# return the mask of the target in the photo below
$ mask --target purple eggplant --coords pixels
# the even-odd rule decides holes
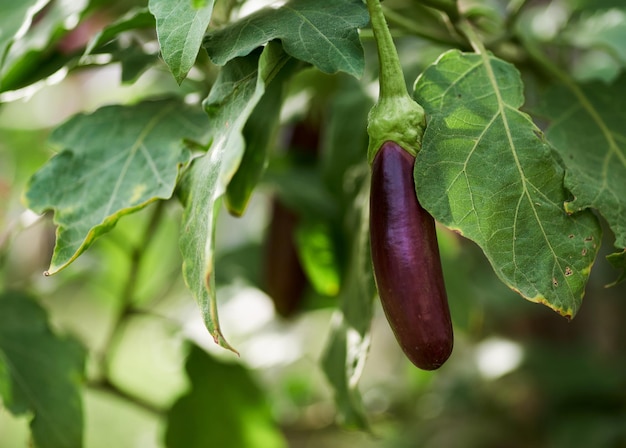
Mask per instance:
[[[371,252],[376,282],[382,305],[388,321],[399,343],[407,357],[418,367],[425,370],[438,369],[450,356],[453,346],[453,332],[443,277],[434,220],[430,214],[421,207],[416,196],[413,178],[414,157],[393,141],[385,141],[372,162],[370,205],[370,226]]]
[[[273,302],[277,313],[284,318],[288,318],[296,314],[300,307],[308,282],[299,259],[294,239],[295,231],[299,217],[279,200],[275,198],[272,205],[272,215],[266,238],[264,271],[265,289]]]
[[[274,304],[276,312],[284,318],[290,318],[300,311],[309,283],[300,260],[295,240],[296,231],[299,221],[299,215],[285,204],[278,197],[274,197],[272,203],[272,213],[266,236],[266,244],[264,258],[264,287]],[[290,130],[286,151],[293,155],[295,165],[304,165],[314,163],[318,157],[320,138],[320,129],[317,123],[305,120],[297,123]]]

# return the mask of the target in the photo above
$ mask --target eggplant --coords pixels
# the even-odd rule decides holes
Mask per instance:
[[[415,158],[394,141],[386,141],[381,146],[372,162],[370,202],[370,235],[371,253],[376,283],[384,312],[399,344],[412,363],[424,370],[438,369],[450,356],[453,346],[453,332],[442,270],[434,220],[430,214],[419,204],[414,186],[413,169]]]
[[[275,198],[272,205],[272,215],[266,238],[264,273],[265,290],[273,302],[276,312],[285,319],[291,317],[299,311],[308,282],[304,271],[300,262],[295,241],[295,231],[298,221],[298,217],[295,212],[286,207],[281,201]]]
[[[264,289],[274,303],[275,310],[282,318],[289,318],[295,315],[301,309],[305,294],[309,286],[309,282],[299,257],[295,239],[296,230],[300,219],[297,213],[288,207],[279,197],[275,196],[272,201],[272,213],[266,235],[264,259]],[[297,123],[290,128],[286,145],[286,151],[292,156],[294,165],[309,165],[317,162],[320,140],[320,129],[317,123],[304,120]]]

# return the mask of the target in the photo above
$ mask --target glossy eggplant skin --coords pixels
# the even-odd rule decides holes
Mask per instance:
[[[414,157],[394,142],[388,141],[381,146],[372,163],[370,202],[370,236],[371,252],[376,282],[382,305],[388,321],[400,345],[408,358],[418,367],[425,370],[438,369],[450,356],[453,346],[453,332],[443,277],[434,220],[430,214],[420,206],[416,196],[413,178]]]

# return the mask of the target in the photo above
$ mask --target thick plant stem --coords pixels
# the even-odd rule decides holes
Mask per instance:
[[[400,145],[407,152],[415,156],[421,147],[421,141],[425,126],[425,116],[423,108],[409,96],[397,51],[385,19],[380,0],[367,0],[367,7],[370,14],[371,24],[377,46],[379,62],[379,83],[380,89],[378,101],[370,112],[368,122],[368,133],[370,138],[368,150],[368,160],[370,165],[384,142],[393,141]]]

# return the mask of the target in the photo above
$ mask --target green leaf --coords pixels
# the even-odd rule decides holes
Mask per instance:
[[[530,301],[542,303],[566,317],[573,317],[579,309],[590,270],[598,250],[601,232],[593,213],[583,212],[569,216],[562,205],[569,197],[563,186],[564,172],[542,135],[529,116],[519,111],[523,101],[523,86],[518,72],[512,65],[487,54],[464,54],[457,51],[447,52],[416,81],[415,96],[424,106],[430,118],[423,142],[423,146],[416,159],[415,172],[416,191],[422,205],[441,223],[474,241],[480,246],[497,274],[504,283]]]
[[[626,40],[626,9],[614,9],[597,11],[592,14],[581,17],[580,20],[566,30],[559,38],[569,41],[578,47],[585,48],[599,47],[608,50],[614,57],[620,61],[623,66],[626,65],[626,46],[623,45]]]
[[[286,443],[272,418],[271,411],[261,390],[254,381],[249,371],[239,364],[221,362],[212,357],[196,346],[192,346],[186,365],[187,374],[191,383],[191,389],[175,403],[168,414],[168,421],[165,439],[167,448],[203,448],[211,446],[219,447],[278,448],[286,447]]]
[[[133,36],[132,32],[141,29],[149,28],[153,29],[156,25],[154,16],[145,8],[134,8],[116,21],[107,26],[90,40],[79,62],[83,65],[88,65],[92,62],[90,56],[96,54],[106,54],[111,56],[109,63],[120,62],[122,69],[121,82],[127,84],[133,83],[149,68],[159,62],[158,52],[152,52],[148,46],[144,45]],[[120,35],[127,33],[128,39],[121,39]]]
[[[112,41],[124,32],[138,29],[149,28],[154,28],[156,25],[154,17],[147,8],[134,8],[118,19],[107,26],[91,39],[84,52],[84,56],[94,53],[97,49]]]
[[[340,420],[346,425],[366,429],[368,424],[358,386],[361,370],[366,360],[370,341],[370,326],[374,308],[375,286],[369,249],[369,168],[366,162],[368,139],[366,129],[368,109],[373,103],[355,80],[349,79],[336,96],[331,107],[330,124],[322,156],[325,178],[333,183],[329,185],[343,206],[341,210],[345,213],[342,217],[344,239],[348,242],[343,259],[341,286],[338,297],[339,309],[333,317],[330,334],[321,361],[324,372],[333,390]]]
[[[0,295],[0,372],[5,371],[2,375],[9,380],[0,390],[4,406],[16,415],[29,411],[34,414],[31,424],[32,434],[38,448],[78,448],[82,446],[83,426],[82,404],[80,390],[80,384],[83,375],[85,359],[84,349],[73,339],[57,337],[49,327],[45,311],[31,298],[23,294],[15,292],[8,292]]]
[[[8,0],[0,0],[0,8],[2,15],[0,18],[0,72],[2,72],[5,60],[6,54],[12,44],[18,33],[25,24],[30,22],[34,13],[32,9],[39,3],[38,0],[24,0],[20,1]],[[43,3],[41,7],[46,6]]]
[[[288,69],[281,70],[277,78],[270,83],[266,92],[252,113],[243,130],[243,134],[245,141],[245,151],[239,167],[228,186],[226,193],[226,206],[233,215],[240,216],[244,213],[253,191],[266,169],[268,161],[268,148],[279,121],[282,102],[284,98],[283,92],[284,84],[299,67],[299,64],[290,64]]]
[[[363,145],[367,147],[369,139],[367,132],[367,116],[374,103],[371,97],[364,90],[360,82],[353,78],[345,76],[340,79],[339,86],[331,104],[327,130],[328,135],[321,156],[320,162],[322,178],[334,197],[341,197],[343,202],[349,204],[353,199],[353,194],[345,187],[354,185],[351,179],[355,171],[362,169],[362,162],[366,156],[363,152]]]
[[[342,77],[332,103],[329,123],[327,131],[328,135],[328,143],[321,154],[321,169],[324,182],[334,196],[343,198],[349,204],[353,199],[353,194],[346,191],[348,187],[353,185],[351,177],[362,168],[362,162],[366,156],[363,152],[363,144],[367,148],[369,138],[366,130],[368,114],[374,103],[371,97],[364,92],[360,83],[356,79],[349,77]]]
[[[135,44],[118,50],[112,53],[113,61],[119,61],[122,67],[121,82],[127,84],[132,84],[147,70],[159,61],[158,55],[145,52],[145,50],[138,45]]]
[[[186,105],[177,100],[163,100],[128,106],[106,106],[89,115],[81,114],[74,116],[52,132],[51,142],[64,150],[55,156],[31,178],[26,196],[27,206],[39,213],[54,209],[54,222],[58,224],[56,244],[48,274],[53,274],[64,268],[90,246],[97,237],[109,231],[121,216],[137,211],[155,200],[170,198],[176,184],[180,167],[188,162],[190,155],[183,142],[183,138],[200,139],[205,138],[208,127],[206,116],[200,108]]]
[[[310,219],[304,221],[298,225],[296,232],[296,239],[299,257],[305,272],[315,291],[322,295],[333,296],[338,294],[340,286],[340,267],[337,258],[333,236],[333,229],[327,222],[320,220]]]
[[[180,85],[195,62],[212,15],[214,0],[210,1],[200,9],[194,8],[190,0],[149,0],[149,10],[155,16],[157,27],[157,33],[163,59],[169,67],[176,80]]]
[[[248,54],[254,49],[276,39],[280,39],[286,52],[293,57],[312,64],[324,72],[329,73],[343,71],[359,78],[364,69],[363,51],[359,40],[357,28],[367,25],[369,18],[365,6],[361,0],[293,0],[278,8],[265,8],[219,30],[211,32],[205,38],[204,45],[214,63],[222,65],[234,58]]]
[[[607,259],[615,269],[619,270],[621,273],[618,277],[613,283],[607,286],[612,286],[625,280],[626,280],[626,250],[614,253],[607,256]]]
[[[213,265],[215,225],[222,197],[240,162],[244,151],[243,127],[265,91],[265,86],[290,59],[282,50],[279,44],[266,46],[262,53],[256,52],[244,58],[235,59],[221,70],[217,80],[205,102],[205,107],[210,117],[213,144],[207,154],[194,160],[192,166],[183,179],[181,194],[185,208],[180,243],[183,259],[183,273],[185,281],[200,306],[207,327],[216,342],[223,347],[234,351],[222,335],[219,325],[215,293],[215,282]]]
[[[343,424],[363,429],[369,428],[363,407],[358,384],[370,345],[370,326],[373,313],[373,301],[375,290],[369,248],[369,183],[361,179],[361,188],[348,217],[351,237],[347,263],[347,269],[339,296],[340,309],[333,317],[328,343],[322,356],[322,366],[325,374],[333,389],[340,418]]]
[[[291,156],[272,160],[264,177],[264,182],[273,188],[277,196],[283,203],[306,219],[323,218],[329,219],[337,216],[338,210],[337,204],[323,182],[319,172],[315,167],[296,163]]]
[[[597,10],[615,8],[623,7],[624,5],[623,0],[566,0],[566,1],[572,9],[581,11],[590,10]]]
[[[615,246],[621,250],[611,258],[614,265],[625,266],[623,253],[626,246],[626,172],[626,132],[624,128],[626,113],[620,102],[614,99],[626,96],[626,76],[623,76],[613,84],[595,83],[583,86],[579,86],[573,82],[553,88],[545,94],[540,111],[552,122],[546,132],[547,137],[559,152],[566,167],[565,186],[574,194],[574,199],[565,204],[566,210],[571,213],[588,208],[593,208],[599,211],[607,221],[616,238]]]
[[[32,23],[25,34],[13,43],[7,53],[2,66],[0,85],[0,91],[10,90],[20,88],[33,83],[49,76],[58,70],[71,59],[71,56],[62,54],[56,46],[60,38],[67,33],[73,24],[67,17],[76,18],[83,14],[88,5],[88,0],[77,0],[70,2],[50,2],[38,20]]]

